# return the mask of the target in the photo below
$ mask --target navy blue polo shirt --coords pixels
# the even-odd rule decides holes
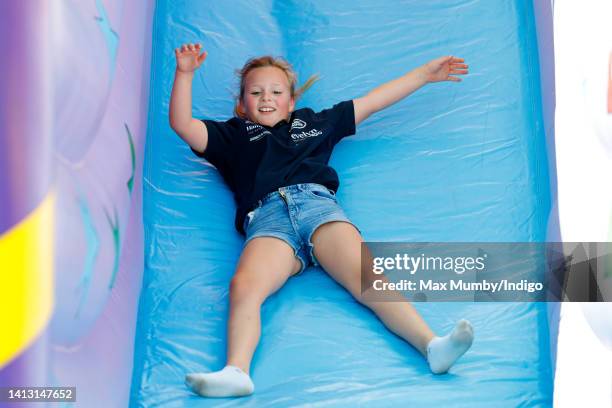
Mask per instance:
[[[292,112],[289,122],[283,120],[272,127],[257,124],[247,120],[235,117],[224,122],[208,120],[203,120],[207,128],[208,136],[207,146],[204,153],[194,152],[197,156],[204,158],[217,168],[225,181],[233,192],[237,205],[235,224],[237,230],[244,234],[242,227],[246,214],[255,207],[258,201],[266,194],[285,186],[302,183],[316,183],[321,184],[334,191],[338,189],[339,181],[336,171],[328,163],[334,146],[344,137],[355,133],[355,122],[353,100],[337,103],[332,108],[316,113],[311,108],[303,108]]]

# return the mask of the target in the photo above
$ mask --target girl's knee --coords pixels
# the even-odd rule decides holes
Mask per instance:
[[[231,302],[238,302],[251,301],[261,303],[264,301],[267,296],[265,289],[261,285],[257,285],[257,282],[252,278],[243,274],[236,274],[232,279],[230,283],[230,298]]]

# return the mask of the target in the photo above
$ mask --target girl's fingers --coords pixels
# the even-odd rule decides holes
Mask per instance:
[[[189,43],[187,44],[182,44],[180,48],[176,48],[175,51],[176,55],[188,52],[196,52],[199,56],[202,45],[198,43],[198,44]]]
[[[200,56],[199,54],[198,61],[200,63],[201,63],[206,59],[207,53],[205,50]]]

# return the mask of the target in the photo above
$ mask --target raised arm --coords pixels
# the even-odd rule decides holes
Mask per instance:
[[[193,149],[202,153],[205,149],[207,145],[208,135],[206,127],[203,122],[192,117],[192,82],[195,71],[201,66],[205,59],[207,54],[205,51],[200,55],[201,44],[185,44],[175,50],[175,54],[177,61],[177,67],[175,73],[175,78],[172,90],[169,111],[170,125],[175,132]]]
[[[354,100],[355,119],[356,125],[369,117],[370,115],[383,109],[408,96],[424,85],[430,82],[449,81],[460,82],[460,78],[452,75],[464,75],[468,73],[468,65],[464,64],[464,59],[451,56],[444,56],[431,61],[415,69],[400,77],[386,83],[374,89],[364,96]]]

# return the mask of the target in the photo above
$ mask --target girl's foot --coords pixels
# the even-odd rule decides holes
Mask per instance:
[[[252,394],[254,390],[254,385],[249,375],[237,367],[229,365],[219,371],[210,373],[191,373],[186,375],[185,384],[193,391],[199,395],[205,397],[233,397],[246,396]]]
[[[434,337],[427,346],[427,358],[431,371],[436,374],[445,373],[455,362],[459,358],[469,349],[473,341],[473,329],[468,320],[460,320],[451,333],[444,337]]]

